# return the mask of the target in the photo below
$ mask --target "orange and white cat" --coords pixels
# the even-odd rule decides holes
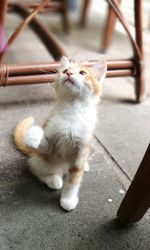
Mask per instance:
[[[89,152],[92,139],[96,122],[96,104],[98,103],[101,92],[100,84],[106,74],[106,63],[103,61],[96,63],[93,67],[89,68],[84,67],[71,61],[67,57],[62,57],[61,63],[55,84],[57,99],[50,117],[44,125],[43,128],[34,124],[34,119],[30,117],[22,121],[16,128],[14,134],[14,140],[19,150],[20,150],[29,155],[29,160],[28,160],[30,171],[41,181],[47,184],[49,188],[56,190],[63,188],[61,196],[60,203],[61,207],[66,210],[69,211],[75,208],[78,202],[78,192],[84,171],[88,171],[89,167],[88,164]],[[66,182],[63,187],[63,177],[64,173],[69,173]]]

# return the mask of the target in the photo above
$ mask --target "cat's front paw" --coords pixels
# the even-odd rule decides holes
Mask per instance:
[[[87,161],[84,166],[84,172],[88,172],[89,170],[89,165]]]
[[[63,185],[63,181],[61,177],[57,175],[53,175],[46,177],[44,181],[50,189],[57,190],[61,189]]]
[[[36,149],[38,148],[40,144],[43,137],[44,132],[42,128],[38,126],[34,125],[29,128],[28,129],[25,136],[25,144],[29,147]]]
[[[73,197],[68,199],[66,198],[61,198],[60,203],[61,207],[65,210],[67,211],[71,211],[71,210],[75,209],[78,203],[78,197],[76,196]]]

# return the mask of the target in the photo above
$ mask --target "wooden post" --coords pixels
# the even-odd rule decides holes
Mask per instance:
[[[86,20],[88,8],[89,8],[90,0],[83,0],[83,3],[81,13],[80,22],[79,23],[80,27],[84,27],[86,24]]]
[[[135,84],[136,84],[135,88],[136,98],[137,102],[139,102],[143,100],[145,93],[145,89],[144,72],[144,64],[143,57],[144,59],[143,47],[143,43],[142,26],[142,0],[134,0],[134,9],[135,27],[135,36],[136,42],[140,51],[141,55],[140,62],[139,60],[137,61],[135,56],[136,65],[137,69],[137,75],[135,79]]]
[[[139,221],[143,216],[146,212],[150,206],[150,143],[142,161],[132,182],[125,196],[117,213],[118,218],[122,224],[126,225]]]
[[[4,26],[5,18],[7,10],[7,8],[8,0],[1,0],[0,3],[0,35],[1,33],[0,42],[0,53],[2,49],[4,44],[3,45],[4,41],[3,35],[4,33]],[[0,63],[1,65],[1,61],[0,59]]]
[[[103,33],[103,38],[101,48],[102,51],[105,51],[108,47],[109,46],[112,39],[113,34],[115,26],[116,20],[116,15],[114,11],[110,5],[109,6],[106,22]],[[120,4],[121,0],[114,0],[119,4]]]

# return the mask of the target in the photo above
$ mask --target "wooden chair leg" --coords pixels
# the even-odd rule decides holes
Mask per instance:
[[[108,13],[106,21],[105,28],[104,26],[103,38],[101,46],[101,50],[104,51],[107,49],[110,44],[112,37],[115,26],[116,20],[116,15],[111,7],[112,6],[109,6]],[[115,0],[116,2],[120,4],[121,0]]]
[[[118,218],[122,224],[126,225],[139,221],[143,216],[150,206],[150,143],[146,152],[138,170],[126,194],[117,213]]]
[[[86,24],[86,20],[88,8],[89,8],[90,0],[83,0],[82,10],[81,11],[81,15],[79,23],[80,27],[84,27]]]
[[[1,0],[0,7],[0,25],[3,26],[4,25],[6,10],[7,12],[7,6],[8,0]]]
[[[140,51],[141,55],[141,59],[140,61],[135,58],[135,64],[137,61],[137,75],[135,79],[135,88],[136,98],[137,102],[138,102],[142,101],[145,95],[145,89],[144,72],[144,64],[143,59],[144,61],[143,44],[142,27],[142,0],[134,0],[134,10],[135,28],[135,36],[136,42]]]
[[[65,32],[70,33],[71,29],[71,25],[68,13],[68,9],[67,2],[66,0],[61,1],[63,2],[62,18],[63,20],[63,27]]]
[[[6,13],[7,12],[7,8],[8,0],[1,0],[0,5],[0,51],[2,50],[3,46],[3,41],[4,43],[3,38],[4,40],[3,35],[4,25]],[[0,62],[1,64],[1,60]]]

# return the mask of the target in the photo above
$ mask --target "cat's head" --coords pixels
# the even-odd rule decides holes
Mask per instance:
[[[104,61],[100,61],[96,63],[93,67],[88,68],[76,63],[71,61],[67,58],[66,57],[62,57],[60,61],[60,67],[59,67],[56,81],[55,90],[56,88],[56,93],[59,99],[64,99],[64,100],[69,98],[73,99],[73,98],[81,100],[86,100],[91,99],[95,101],[95,103],[98,102],[99,97],[101,93],[101,83],[104,78],[106,74],[107,69],[106,62]]]

